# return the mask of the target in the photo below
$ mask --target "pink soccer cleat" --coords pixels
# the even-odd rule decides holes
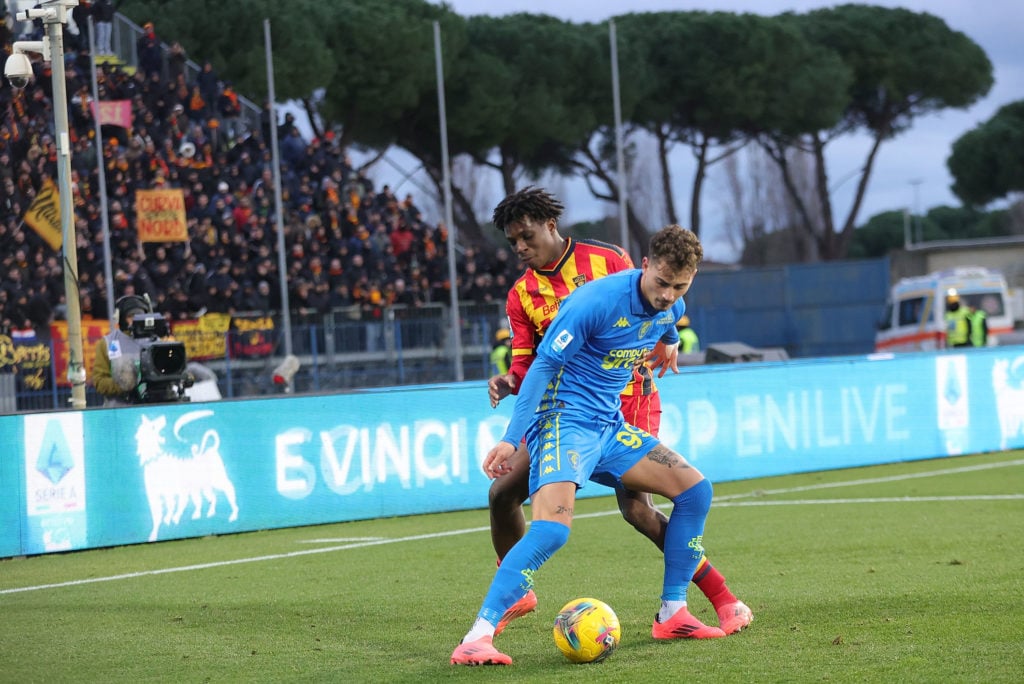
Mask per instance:
[[[512,665],[512,660],[509,656],[498,651],[493,645],[491,636],[484,636],[474,641],[460,644],[454,651],[450,660],[451,664],[472,666],[483,665]]]

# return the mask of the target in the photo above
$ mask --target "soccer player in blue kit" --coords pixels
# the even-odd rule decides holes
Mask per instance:
[[[525,536],[508,552],[496,572],[475,622],[451,657],[453,665],[511,665],[511,658],[493,647],[494,629],[505,611],[533,587],[533,575],[569,538],[576,492],[587,480],[661,495],[674,502],[665,539],[662,603],[651,630],[655,639],[724,637],[724,631],[698,621],[686,608],[687,586],[703,553],[703,530],[712,499],[712,486],[701,473],[652,435],[623,421],[618,396],[632,376],[634,366],[647,360],[663,375],[670,368],[677,373],[678,335],[674,324],[686,311],[682,297],[692,284],[704,252],[696,234],[672,224],[654,235],[641,268],[613,274],[580,287],[564,301],[537,350],[537,356],[523,382],[505,436],[486,456],[483,466],[490,477],[499,477],[525,434],[530,455],[531,524]]]

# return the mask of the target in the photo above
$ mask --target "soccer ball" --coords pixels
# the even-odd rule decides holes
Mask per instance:
[[[575,663],[596,663],[606,659],[616,648],[620,639],[620,627],[618,619],[612,608],[602,601],[592,598],[578,598],[566,604],[560,611],[554,621],[553,636],[556,645],[566,658]]]

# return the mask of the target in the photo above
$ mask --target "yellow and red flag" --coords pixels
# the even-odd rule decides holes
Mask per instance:
[[[62,229],[59,192],[52,180],[46,177],[39,192],[24,214],[24,221],[52,247],[55,251],[60,249],[62,244]]]

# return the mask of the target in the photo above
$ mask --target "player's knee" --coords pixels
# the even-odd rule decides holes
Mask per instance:
[[[676,496],[672,500],[675,505],[690,514],[706,515],[710,511],[713,495],[713,488],[709,480],[705,478]]]
[[[570,528],[566,525],[554,521],[540,520],[532,522],[528,534],[535,540],[539,552],[543,554],[545,558],[549,557],[562,547],[568,540],[570,533]]]
[[[653,501],[649,498],[619,497],[619,507],[624,520],[630,524],[634,529],[648,538],[660,549],[664,549],[665,535],[668,523],[668,518],[654,506]]]
[[[528,484],[514,479],[509,475],[497,478],[493,481],[489,490],[489,506],[490,510],[506,511],[515,509],[521,506],[528,497]]]
[[[619,500],[619,508],[624,520],[637,529],[643,529],[648,521],[656,516],[656,510],[643,501],[635,498]]]

